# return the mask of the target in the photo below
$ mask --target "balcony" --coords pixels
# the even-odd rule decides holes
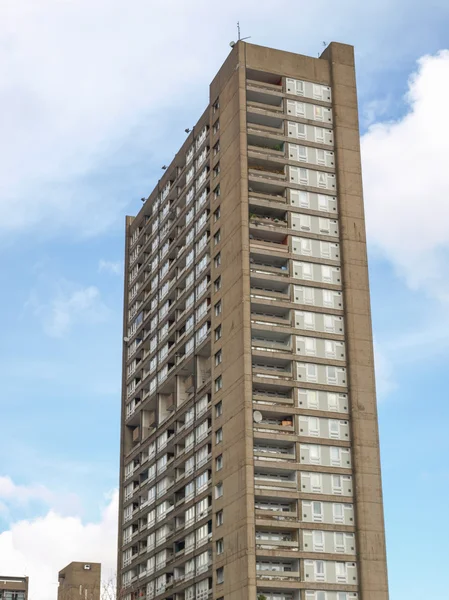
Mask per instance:
[[[286,203],[286,182],[281,179],[276,179],[275,177],[267,178],[262,177],[260,174],[253,174],[249,173],[249,185],[248,189],[251,196],[256,195],[265,195],[268,199],[272,198],[275,200]]]
[[[263,440],[255,439],[253,449],[255,460],[264,461],[288,461],[295,460],[296,455],[294,443],[286,443],[272,439],[268,440]]]
[[[251,301],[251,320],[256,323],[263,325],[282,325],[287,327],[291,327],[292,319],[291,310],[287,307],[272,305],[268,305],[263,302],[259,302],[256,300]],[[278,266],[283,263],[278,261],[286,260],[279,257],[270,256],[266,254],[260,255],[253,253],[250,256],[250,261],[254,256],[254,260],[258,260],[259,256],[265,261],[272,265]]]
[[[284,125],[284,114],[274,109],[273,111],[271,108],[267,110],[261,107],[258,107],[254,105],[247,106],[247,122],[248,130],[252,132],[254,130],[259,130],[280,135],[284,135],[285,130]]]
[[[277,511],[273,509],[268,509],[268,510],[256,508],[256,521],[271,521],[276,522],[283,521],[298,522],[298,516],[296,511],[290,511],[286,512],[282,511]]]
[[[269,550],[285,548],[283,549],[299,550],[298,532],[296,530],[290,531],[286,530],[282,531],[268,530],[256,530],[256,548],[261,549],[271,549]]]
[[[267,581],[263,585],[257,588],[257,597],[260,598],[261,596],[266,600],[300,600],[300,591],[291,591],[289,590],[281,591],[275,587],[278,582],[273,582],[274,592],[272,587],[267,587],[271,584]]]
[[[279,75],[274,74],[253,69],[247,69],[246,73],[247,81],[247,87],[252,88],[270,91],[272,92],[276,92],[281,94],[283,92],[282,79]]]
[[[269,84],[264,82],[260,82],[252,80],[247,80],[247,90],[246,95],[247,101],[247,105],[255,106],[261,108],[266,108],[270,110],[283,111],[283,99],[280,94],[282,91],[282,86],[275,84]]]
[[[288,259],[282,259],[275,262],[275,256],[269,257],[261,256],[257,258],[250,256],[250,269],[252,274],[259,275],[277,275],[283,277],[289,277],[290,275],[289,263]]]
[[[256,227],[260,227],[278,230],[279,229],[287,229],[288,223],[287,224],[286,212],[278,216],[271,216],[267,214],[260,210],[253,208],[254,212],[250,212],[249,219],[249,224],[250,228]],[[284,240],[283,235],[279,238],[283,241]]]
[[[249,177],[256,178],[260,178],[272,180],[276,182],[286,182],[286,176],[285,167],[281,164],[274,164],[269,161],[262,161],[248,160],[248,169],[249,167],[248,173]]]
[[[290,284],[281,278],[276,277],[270,272],[261,273],[257,272],[258,273],[251,273],[250,281],[251,287],[262,292],[268,292],[272,299],[281,299],[290,300]],[[267,261],[272,264],[279,265],[285,264],[285,261],[274,262],[273,259]]]
[[[291,335],[285,333],[273,330],[270,331],[258,330],[253,327],[252,332],[251,346],[253,351],[259,352],[282,353],[290,354],[292,351]]]
[[[256,411],[258,412],[254,422],[254,431],[259,434],[264,433],[277,433],[281,435],[291,435],[295,433],[294,423],[293,415],[280,415],[276,412],[271,412],[266,409]]]
[[[254,132],[247,135],[248,151],[251,156],[255,156],[269,158],[273,158],[274,160],[285,159],[285,142],[284,142],[278,138],[274,138],[262,132]]]
[[[259,355],[257,356],[253,356],[253,365],[252,363],[253,372],[275,379],[280,378],[291,379],[292,375],[292,360],[272,355],[268,356],[264,355]]]
[[[257,300],[268,301],[279,301],[290,302],[290,292],[279,292],[263,286],[264,285],[256,284],[251,286],[250,295],[251,293],[251,299]]]
[[[288,388],[284,391],[275,391],[269,388],[263,388],[262,386],[258,386],[253,388],[253,403],[268,405],[279,405],[277,404],[293,405],[294,403],[292,393],[292,389]]]
[[[286,233],[287,224],[286,220],[268,215],[264,215],[260,210],[249,214],[249,234],[252,252],[258,249],[270,251],[276,251],[284,253],[289,253],[289,239]]]
[[[299,564],[294,565],[294,566],[287,563],[277,565],[275,561],[271,561],[270,565],[267,560],[265,564],[258,560],[256,564],[256,576],[258,580],[274,582],[295,582],[300,581]],[[276,599],[280,596],[276,595]]]

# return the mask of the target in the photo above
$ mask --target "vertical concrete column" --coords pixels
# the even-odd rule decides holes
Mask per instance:
[[[352,431],[352,443],[359,573],[361,600],[388,600],[388,588],[378,428],[369,286],[360,151],[355,68],[353,47],[333,42],[320,57],[330,62],[333,100],[335,143],[344,297]]]

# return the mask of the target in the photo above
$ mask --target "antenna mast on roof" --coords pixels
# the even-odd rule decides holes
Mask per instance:
[[[240,26],[239,22],[237,22],[238,40],[239,41],[243,41],[247,39],[250,39],[251,36],[246,36],[248,37],[241,38],[241,33]]]
[[[243,37],[242,39],[241,34],[240,25],[238,21],[237,23],[238,41],[243,41],[247,39],[250,39],[251,36]],[[232,41],[230,43],[231,48],[232,47],[234,47],[236,42]]]

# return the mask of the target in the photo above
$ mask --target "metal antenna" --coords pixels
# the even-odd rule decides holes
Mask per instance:
[[[238,40],[236,41],[243,41],[247,39],[250,39],[251,36],[246,36],[248,37],[241,38],[241,33],[240,26],[239,22],[237,22]],[[236,42],[232,41],[229,44],[232,49],[235,46]]]
[[[239,22],[237,22],[238,37],[238,41],[242,41],[248,39],[250,39],[251,36],[246,36],[248,37],[241,38],[241,31]]]

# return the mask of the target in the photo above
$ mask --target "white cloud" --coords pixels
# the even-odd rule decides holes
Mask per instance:
[[[33,292],[26,305],[32,308],[35,315],[41,319],[44,331],[48,336],[56,338],[64,337],[72,328],[76,324],[103,322],[107,318],[108,310],[101,300],[100,292],[96,286],[81,287],[63,280],[56,284],[53,298],[45,302],[41,302],[37,293]]]
[[[21,520],[14,523],[7,530],[0,534],[0,564],[3,572],[20,576],[27,575],[30,579],[30,597],[34,600],[55,600],[57,592],[57,575],[59,570],[72,561],[81,561],[102,562],[102,578],[107,581],[113,577],[116,571],[117,526],[118,494],[116,491],[108,500],[99,520],[95,522],[83,523],[78,516],[62,516],[52,509],[43,517],[30,520]]]
[[[150,192],[157,179],[151,172],[152,162],[156,160],[158,170],[182,140],[184,127],[191,125],[206,104],[209,82],[229,52],[229,41],[236,36],[236,21],[241,19],[243,36],[250,35],[253,42],[315,55],[322,48],[320,40],[335,37],[358,44],[364,65],[363,74],[368,77],[365,56],[376,56],[371,68],[392,64],[390,48],[379,47],[376,28],[405,30],[402,10],[393,10],[390,0],[379,0],[375,6],[350,0],[334,6],[326,0],[319,0],[301,7],[301,22],[305,24],[298,39],[297,19],[285,19],[288,10],[293,14],[297,8],[293,0],[278,0],[276,12],[271,0],[227,0],[225,13],[218,18],[215,6],[206,0],[151,2],[147,0],[4,0],[0,4],[0,47],[4,50],[0,68],[0,215],[0,233],[13,233],[32,228],[66,235],[74,231],[86,234],[98,233],[114,223],[135,192],[136,200]],[[399,56],[410,51],[411,40],[416,44],[425,37],[420,23],[420,36],[414,36],[411,22],[406,24],[410,39],[395,45],[396,66],[400,61]],[[415,0],[397,0],[396,5],[415,5],[408,12],[418,22],[420,6]],[[145,162],[145,175],[134,176],[133,168],[138,161]],[[370,39],[360,25],[367,20],[374,33]],[[189,120],[179,124],[179,116]]]
[[[444,50],[433,56],[424,56],[418,62],[418,70],[410,77],[408,93],[406,97],[407,113],[396,121],[373,124],[362,138],[363,171],[368,233],[370,242],[375,244],[393,264],[410,288],[423,291],[443,301],[449,301],[449,270],[447,261],[449,249],[449,181],[447,165],[449,154],[449,123],[446,117],[449,93],[449,50]]]
[[[48,506],[52,506],[64,514],[80,507],[80,502],[77,494],[58,493],[54,492],[47,487],[41,484],[20,485],[15,483],[9,476],[0,476],[0,499],[3,514],[9,514],[10,509],[24,508],[37,502]]]
[[[115,275],[122,275],[124,266],[122,261],[109,261],[100,259],[98,268],[99,272],[106,272]]]
[[[213,53],[201,51],[216,34],[203,20],[210,12],[210,2],[200,0],[184,3],[174,0],[158,3],[136,0],[130,4],[124,0],[78,0],[74,3],[55,0],[7,0],[0,5],[0,46],[6,50],[0,66],[0,159],[2,166],[0,180],[0,231],[14,232],[40,225],[45,229],[68,231],[75,229],[87,233],[98,232],[108,227],[130,199],[92,194],[92,184],[80,189],[83,179],[100,171],[104,161],[119,151],[126,136],[138,137],[143,126],[151,119],[152,130],[148,134],[156,143],[159,124],[154,111],[162,107],[168,120],[170,107],[184,107],[192,98],[192,90],[196,89],[206,105],[208,85],[217,65],[216,56],[224,59],[229,47],[224,44]],[[259,2],[249,0],[244,8],[235,1],[243,15],[252,11]],[[152,150],[160,156],[160,144]],[[151,190],[141,190],[141,196]]]

